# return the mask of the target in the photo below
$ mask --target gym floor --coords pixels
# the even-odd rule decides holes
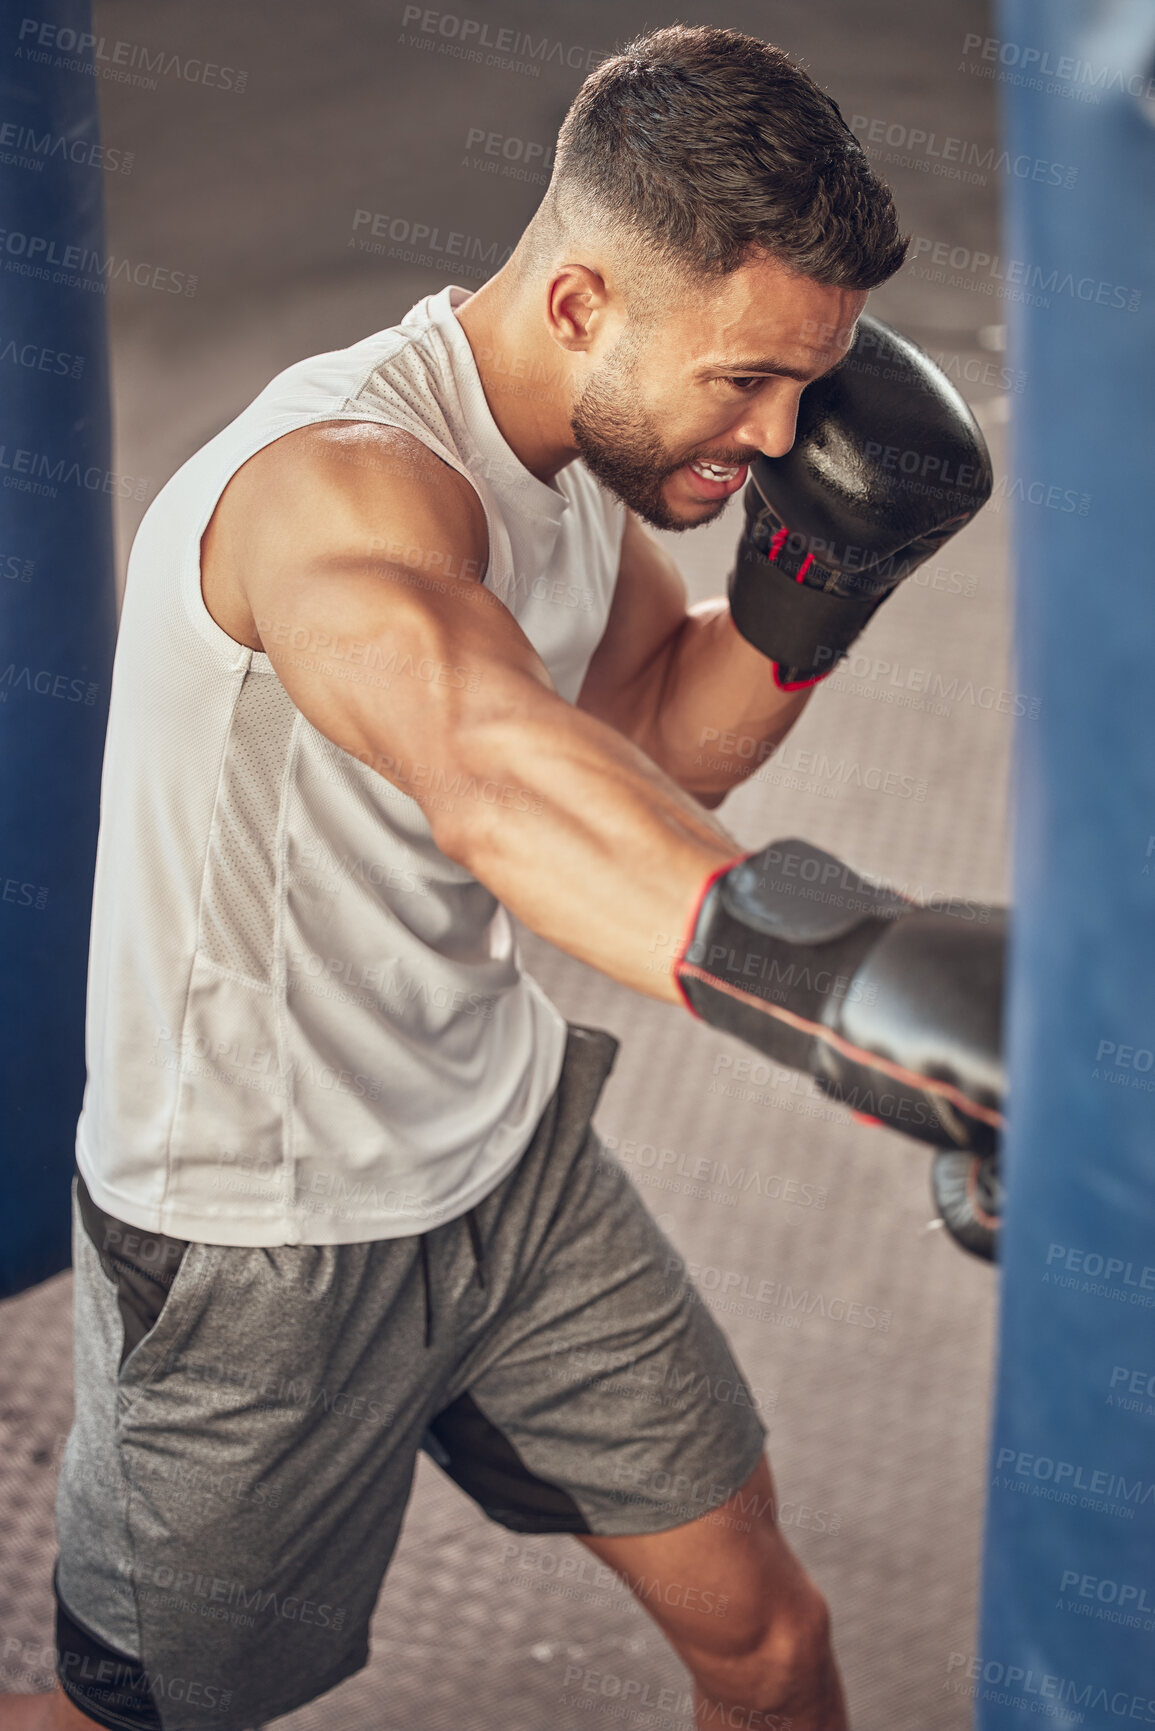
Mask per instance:
[[[137,82],[101,78],[105,143],[129,154],[105,179],[109,248],[118,264],[110,292],[118,467],[147,499],[285,364],[395,323],[414,301],[451,281],[474,287],[513,243],[541,195],[544,157],[583,71],[638,29],[677,19],[741,27],[785,46],[832,92],[895,190],[914,256],[870,306],[934,354],[974,406],[1002,480],[1012,377],[1001,352],[996,91],[979,45],[995,28],[980,0],[774,0],[774,4],[499,0],[455,12],[346,0],[330,3],[97,0],[95,28]],[[622,1046],[595,1122],[629,1168],[726,1329],[766,1416],[784,1527],[829,1598],[856,1731],[962,1731],[971,1707],[953,1685],[974,1645],[996,1278],[934,1228],[927,1154],[900,1136],[862,1125],[680,1011],[640,999],[527,934],[524,961],[570,1020],[610,1028]],[[1005,900],[1012,711],[1030,726],[1031,694],[1017,692],[1009,657],[1006,495],[998,490],[988,509],[879,613],[844,670],[821,689],[777,756],[719,812],[741,847],[799,834],[920,897]],[[299,1731],[566,1731],[600,1710],[631,1725],[687,1727],[685,1674],[628,1592],[594,1581],[574,1540],[518,1538],[493,1525],[423,1459],[400,1546],[378,1606],[369,1668],[282,1723]],[[5,1303],[0,1334],[0,1689],[31,1690],[50,1681],[53,1482],[71,1411],[69,1274]],[[668,539],[695,600],[723,589],[739,506],[705,531]],[[121,571],[143,504],[120,502]],[[366,210],[394,235],[362,250]],[[465,263],[438,250],[451,230],[468,237]]]

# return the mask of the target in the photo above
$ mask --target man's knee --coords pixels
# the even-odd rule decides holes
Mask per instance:
[[[787,1711],[799,1700],[808,1698],[816,1683],[829,1674],[833,1663],[830,1610],[816,1584],[808,1580],[787,1600],[778,1600],[769,1614],[751,1617],[743,1630],[733,1630],[725,1651],[716,1651],[696,1675],[700,1686],[717,1698],[766,1712]]]
[[[831,1615],[827,1599],[813,1583],[809,1582],[804,1602],[788,1616],[783,1649],[795,1663],[802,1662],[808,1665],[826,1659],[831,1651]]]

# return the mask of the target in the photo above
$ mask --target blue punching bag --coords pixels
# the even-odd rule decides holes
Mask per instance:
[[[0,1297],[61,1271],[69,1262],[69,1186],[84,1079],[85,984],[101,766],[116,623],[112,544],[112,496],[119,483],[111,471],[102,197],[105,160],[99,144],[96,82],[92,73],[76,69],[92,39],[88,0],[46,0],[34,9],[5,8],[0,57],[0,112],[5,153],[0,169],[0,624],[0,1102]]]
[[[1020,724],[1016,758],[1014,928],[1009,1009],[1010,1107],[1001,1325],[979,1654],[952,1654],[947,1671],[973,1697],[982,1729],[1155,1725],[1155,570],[1155,9],[1149,0],[1003,0],[992,66],[1001,73],[1010,170],[1003,279],[1008,291],[1012,364],[1027,375],[1012,430],[1018,686],[1042,697],[1040,719]]]

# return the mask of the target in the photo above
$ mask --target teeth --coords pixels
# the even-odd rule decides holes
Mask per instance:
[[[739,472],[741,465],[722,465],[703,460],[696,460],[689,466],[705,478],[721,482],[733,479]]]

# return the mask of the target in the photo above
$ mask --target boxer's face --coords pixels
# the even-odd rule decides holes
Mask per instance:
[[[597,478],[654,528],[684,530],[712,521],[746,480],[746,464],[758,453],[783,456],[793,442],[799,398],[805,385],[837,364],[853,341],[853,326],[867,300],[864,292],[824,286],[790,273],[772,260],[760,259],[682,299],[653,326],[626,329],[587,374],[572,404],[571,427],[581,456]]]

